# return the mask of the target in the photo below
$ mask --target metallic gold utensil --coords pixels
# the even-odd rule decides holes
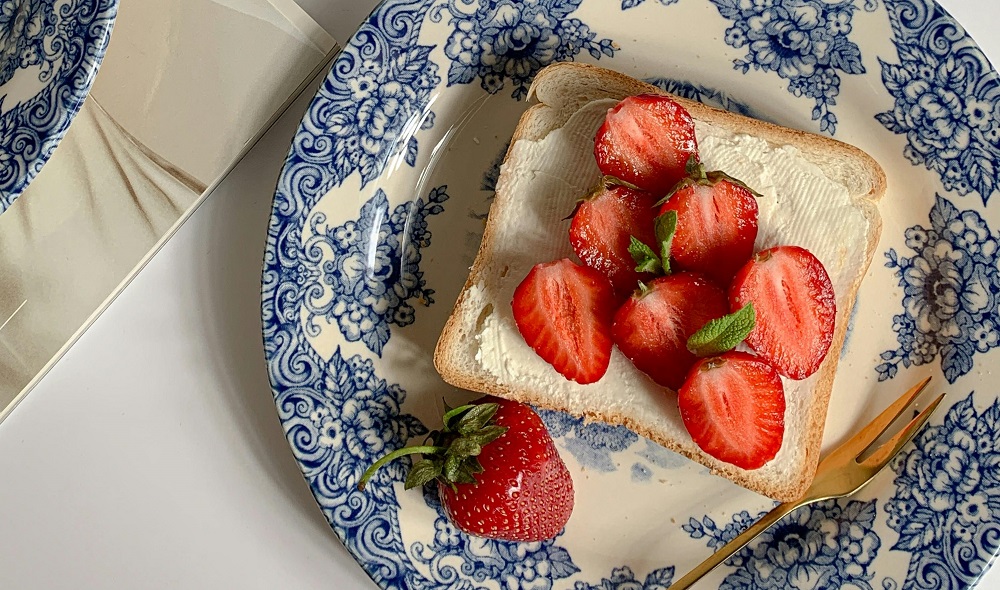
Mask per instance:
[[[857,492],[875,477],[890,461],[918,432],[946,395],[941,394],[894,436],[879,447],[862,461],[861,457],[888,428],[910,405],[931,380],[929,376],[905,393],[859,432],[825,457],[819,464],[812,485],[800,500],[780,504],[745,531],[722,547],[698,566],[670,586],[670,590],[683,590],[688,588],[750,542],[766,529],[796,509],[820,501],[848,496]]]

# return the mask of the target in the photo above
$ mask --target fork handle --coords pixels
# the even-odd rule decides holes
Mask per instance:
[[[688,588],[750,542],[766,529],[779,520],[805,503],[800,501],[780,504],[739,535],[719,549],[708,558],[680,579],[675,582],[670,586],[670,590],[683,590]]]

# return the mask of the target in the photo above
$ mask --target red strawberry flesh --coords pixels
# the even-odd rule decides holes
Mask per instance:
[[[836,301],[832,283],[822,263],[806,249],[796,246],[779,246],[759,253],[736,274],[729,292],[730,304],[733,311],[753,302],[758,322],[746,340],[746,344],[785,376],[797,380],[806,378],[817,371],[831,346],[836,317]]]
[[[529,406],[512,401],[496,398],[483,398],[484,402],[498,403],[499,407],[493,419],[495,425],[508,427],[508,431],[494,441],[483,446],[479,459],[485,471],[476,475],[477,484],[457,483],[454,490],[448,485],[439,483],[439,493],[448,516],[458,529],[477,536],[523,542],[547,540],[555,536],[564,528],[574,508],[574,492],[572,479],[541,419]]]
[[[575,263],[568,259],[535,265],[515,290],[512,303],[514,320],[525,342],[542,358],[568,379],[584,384],[596,382],[606,373],[610,360],[613,343],[611,337],[611,324],[617,302],[614,290],[607,277],[595,270]]]
[[[671,255],[679,269],[701,272],[721,285],[728,285],[735,274],[751,257],[758,230],[758,203],[750,190],[726,179],[721,179],[710,185],[696,183],[685,186],[674,193],[659,211],[660,215],[670,210],[676,211],[678,216],[677,229],[672,242]]]
[[[649,276],[635,271],[636,264],[629,251],[631,236],[635,237],[655,250],[654,220],[655,198],[651,194],[621,186],[603,186],[582,202],[575,213],[569,229],[570,242],[577,256],[588,266],[597,270],[609,278],[618,293],[624,296],[637,286],[638,281]]]
[[[691,370],[687,379],[678,393],[678,403],[682,419],[693,440],[703,451],[721,461],[749,470],[760,468],[775,457],[782,444],[784,428],[785,398],[781,378],[772,366],[763,360],[744,352],[728,352],[720,356],[700,360]]]
[[[625,98],[609,111],[595,138],[595,157],[602,173],[628,182],[657,196],[664,196],[685,174],[685,167],[690,157],[698,154],[693,119],[684,107],[669,97],[658,95],[639,95]]]
[[[679,273],[654,279],[647,286],[648,291],[635,293],[621,306],[615,316],[612,335],[619,349],[639,369],[651,377],[656,383],[675,390],[681,386],[688,371],[697,359],[686,347],[688,339],[708,322],[728,313],[728,304],[723,290],[703,276],[695,273]]]

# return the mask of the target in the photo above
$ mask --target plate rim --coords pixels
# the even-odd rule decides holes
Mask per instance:
[[[265,325],[263,334],[266,352],[269,379],[273,394],[277,400],[278,395],[271,364],[271,350],[266,348],[269,343],[266,324],[268,314],[274,315],[274,310],[266,310],[268,293],[267,282],[268,265],[272,262],[275,255],[272,229],[281,221],[277,219],[282,206],[281,199],[282,183],[289,166],[295,158],[295,145],[296,139],[293,138],[288,153],[282,167],[272,205],[268,238],[264,259],[264,271],[262,275],[262,309]],[[334,78],[336,74],[338,60],[346,48],[356,41],[365,24],[375,20],[374,17],[388,4],[399,4],[404,3],[408,6],[423,4],[436,4],[437,0],[380,0],[359,27],[341,49],[334,61],[325,79],[324,83],[310,102],[302,119],[297,127],[296,136],[306,128],[307,120],[312,109],[323,90],[324,86]],[[352,551],[341,533],[333,523],[328,521],[342,543],[348,548],[348,552],[361,567],[373,582],[381,588],[389,587],[375,577],[374,573],[369,570],[363,557]],[[319,196],[313,206],[337,184],[336,179],[328,180],[312,187],[315,193]],[[981,576],[989,570],[1000,553],[1000,546],[998,546],[988,560],[978,578],[965,588],[971,589],[978,586]],[[927,0],[960,27],[961,25],[946,8],[940,5],[937,0]],[[993,73],[997,72],[992,60],[983,53]],[[296,462],[308,482],[303,463],[296,457]],[[966,36],[977,49],[979,45],[966,30]],[[441,92],[447,92],[451,83],[440,85]],[[958,404],[958,400],[953,400],[946,410],[950,412],[951,408]],[[878,0],[864,0],[866,4],[870,2],[878,7]],[[660,0],[664,4],[671,4],[678,0]],[[889,10],[885,4],[885,0],[882,0],[881,10]],[[883,501],[886,499],[876,496],[872,501]],[[945,190],[944,194],[954,196],[953,191]],[[883,582],[894,579],[883,575]],[[317,352],[310,351],[322,362]],[[987,197],[983,196],[985,210]],[[313,488],[314,499],[319,500]],[[943,418],[940,411],[936,419]],[[715,0],[699,0],[703,2],[711,2]],[[470,2],[473,0],[459,0],[463,2]],[[646,1],[638,0],[637,4]],[[365,202],[359,199],[358,204]],[[928,172],[920,168],[922,173]],[[879,570],[872,570],[877,574]]]

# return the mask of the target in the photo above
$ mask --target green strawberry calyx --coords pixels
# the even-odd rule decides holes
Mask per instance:
[[[670,200],[680,190],[693,186],[714,186],[723,180],[743,188],[750,192],[754,197],[760,199],[762,195],[742,181],[720,170],[706,171],[704,165],[692,154],[686,165],[687,176],[679,181],[667,194],[654,205],[658,207]]]
[[[582,205],[600,195],[605,191],[616,187],[623,187],[637,191],[641,191],[641,189],[635,185],[628,182],[609,175],[603,175],[599,181],[587,194],[576,201],[573,209],[570,214],[563,218],[563,221],[571,220],[576,214]]]
[[[475,475],[483,472],[484,468],[478,459],[483,447],[503,435],[509,428],[490,423],[499,408],[497,403],[466,404],[454,409],[447,408],[443,418],[443,428],[430,433],[425,444],[398,449],[380,458],[365,471],[358,483],[358,489],[362,491],[374,473],[385,464],[404,456],[416,454],[422,455],[423,459],[414,464],[406,478],[403,488],[408,489],[422,486],[430,481],[437,480],[454,488],[459,483],[477,484]]]

